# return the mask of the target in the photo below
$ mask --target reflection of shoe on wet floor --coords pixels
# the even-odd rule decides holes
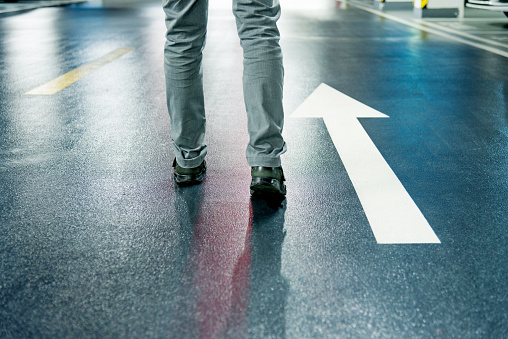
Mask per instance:
[[[174,171],[174,175],[176,183],[181,186],[187,186],[199,184],[203,181],[206,171],[206,161],[203,161],[199,166],[191,168],[183,168],[177,163],[175,158],[173,163]]]
[[[251,168],[251,173],[252,179],[250,187],[251,194],[254,196],[266,198],[275,198],[284,199],[286,192],[286,187],[284,183],[285,179],[283,172],[282,167],[268,167],[256,166]]]

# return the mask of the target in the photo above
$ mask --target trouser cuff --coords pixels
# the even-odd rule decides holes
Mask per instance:
[[[247,161],[250,167],[258,166],[267,167],[280,167],[281,165],[281,159],[279,158],[258,157],[247,157]]]

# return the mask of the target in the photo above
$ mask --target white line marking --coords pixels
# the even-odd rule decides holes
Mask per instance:
[[[505,48],[508,48],[507,44],[500,43],[492,40],[479,37],[463,32],[459,31],[455,29],[449,28],[445,26],[432,23],[421,20],[417,21],[423,25],[429,26],[438,29],[449,32],[450,33],[462,36],[472,40],[474,40],[485,43]],[[476,33],[485,33],[482,31],[480,31]],[[506,34],[506,31],[502,33]]]
[[[436,29],[434,29],[399,18],[367,7],[360,5],[356,3],[348,2],[352,6],[380,16],[390,20],[395,21],[408,26],[433,34],[438,35],[447,39],[468,45],[508,58],[508,52],[492,47],[466,40],[440,31]]]
[[[292,117],[304,117],[323,118],[330,135],[358,195],[377,242],[381,244],[439,243],[440,241],[423,215],[387,163],[358,120],[358,118],[386,118],[389,117],[355,100],[322,83],[293,113]]]
[[[440,21],[447,22],[478,22],[499,23],[505,23],[507,19],[503,18],[493,18],[487,17],[489,18],[425,18],[425,21],[442,22]]]
[[[69,0],[65,1],[38,1],[38,3],[34,5],[26,4],[16,4],[16,6],[11,6],[15,4],[10,4],[9,8],[5,7],[2,9],[0,9],[0,14],[6,13],[10,13],[15,12],[28,10],[37,9],[45,7],[54,7],[69,4],[79,3],[86,2],[86,0]]]

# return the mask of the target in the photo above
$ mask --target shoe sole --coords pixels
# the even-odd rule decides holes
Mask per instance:
[[[206,171],[206,168],[204,171],[198,174],[192,175],[185,175],[174,173],[175,180],[178,185],[183,187],[184,186],[190,186],[200,184],[204,179]]]
[[[280,183],[277,179],[261,178],[253,178],[250,187],[250,191],[251,195],[258,197],[272,197],[281,198],[285,197],[286,193],[286,189],[285,185]]]

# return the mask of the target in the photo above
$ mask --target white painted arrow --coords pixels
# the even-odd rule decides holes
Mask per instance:
[[[322,83],[293,113],[292,117],[309,118],[322,118],[352,182],[356,191],[376,239],[378,243],[385,244],[432,243],[440,243],[440,241],[419,209],[389,166],[358,120],[358,118],[388,118],[388,116],[379,112]]]

